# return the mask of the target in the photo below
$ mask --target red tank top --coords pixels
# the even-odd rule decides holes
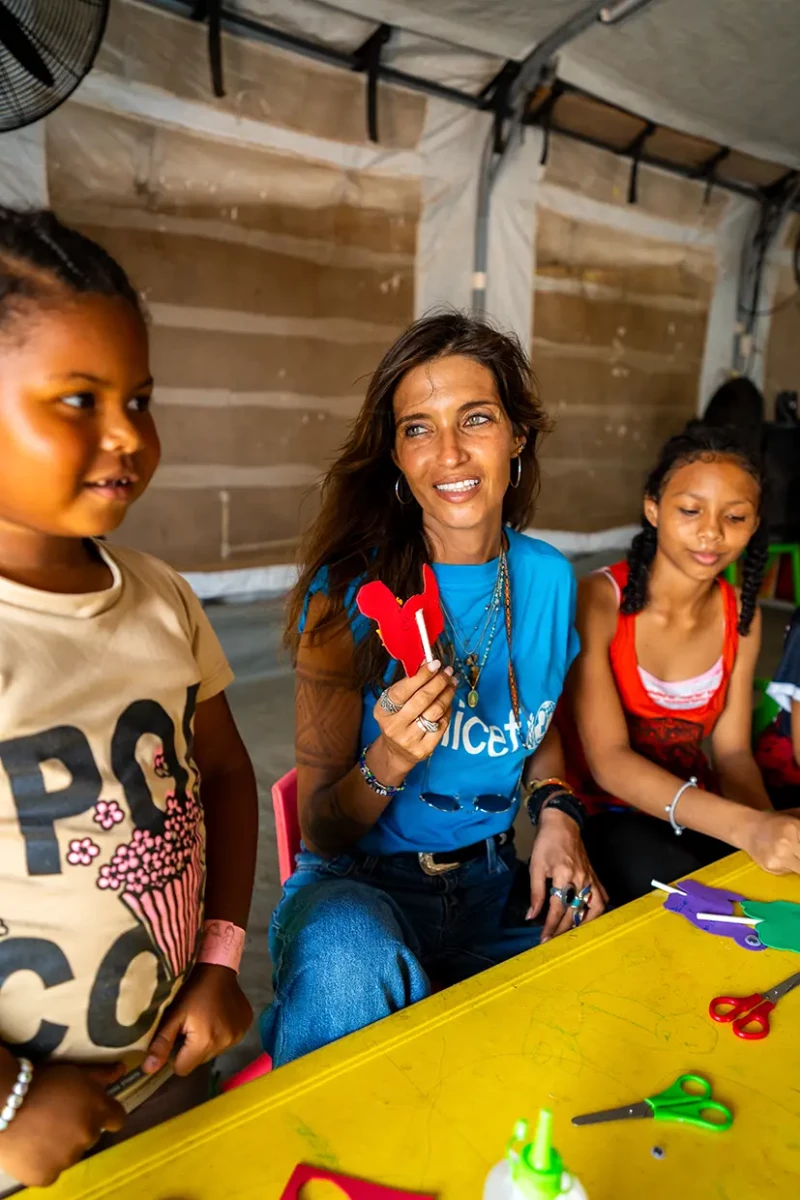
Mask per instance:
[[[709,699],[699,707],[672,711],[656,703],[647,692],[639,673],[635,644],[635,615],[618,614],[616,630],[609,648],[610,663],[627,723],[630,746],[636,752],[681,778],[696,776],[702,787],[713,790],[715,785],[713,772],[701,745],[711,733],[725,706],[728,686],[738,650],[738,608],[735,590],[721,577],[717,582],[722,592],[724,616],[721,683]],[[603,804],[624,804],[600,789],[589,772],[571,712],[562,698],[558,714],[558,726],[564,743],[568,781],[591,811],[598,811]],[[620,562],[607,569],[621,593],[629,577],[627,562]]]

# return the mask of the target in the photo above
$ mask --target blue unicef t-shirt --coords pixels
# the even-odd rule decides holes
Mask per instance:
[[[502,608],[495,638],[478,683],[479,700],[474,710],[466,704],[467,687],[462,685],[456,694],[449,729],[431,757],[408,774],[403,791],[389,803],[377,823],[357,844],[365,853],[383,855],[399,852],[431,852],[451,850],[508,830],[518,810],[517,788],[525,760],[532,754],[547,732],[567,672],[580,647],[574,625],[576,583],[570,564],[555,548],[506,528],[511,592],[513,664],[519,692],[520,714],[529,748],[522,745],[515,723],[508,681],[508,648]],[[497,579],[498,560],[478,565],[432,564],[444,602],[460,628],[468,634],[481,620]],[[369,746],[381,732],[373,714],[376,698],[371,688],[364,689],[360,745]],[[484,794],[514,796],[514,804],[504,813],[484,813],[471,806],[470,800]],[[458,797],[462,805],[457,812],[442,812],[420,799],[428,791]],[[351,619],[354,637],[374,636],[375,626],[353,608]],[[325,578],[318,579],[309,592],[324,590]],[[391,663],[387,679],[395,672]]]

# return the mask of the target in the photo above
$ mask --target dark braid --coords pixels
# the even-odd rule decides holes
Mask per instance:
[[[639,613],[647,604],[647,588],[650,568],[655,556],[657,545],[657,529],[643,516],[641,531],[634,537],[627,556],[629,569],[628,578],[622,593],[621,612],[628,614]]]
[[[141,313],[140,300],[125,272],[113,258],[95,242],[61,223],[51,211],[43,209],[21,210],[0,206],[0,323],[24,302],[42,300],[52,297],[59,286],[80,293],[92,293],[123,298]]]
[[[758,597],[768,556],[768,533],[766,524],[762,522],[746,548],[742,569],[740,618],[737,626],[739,634],[745,637],[749,631],[756,610]]]
[[[735,428],[723,426],[709,426],[695,419],[679,434],[670,439],[663,447],[658,462],[645,483],[645,496],[659,502],[669,479],[678,468],[698,460],[713,461],[720,458],[733,459],[758,482],[760,489],[759,515],[760,525],[748,544],[744,557],[741,594],[741,607],[738,630],[743,637],[748,633],[755,613],[758,594],[767,557],[768,540],[766,523],[763,519],[765,484],[761,462],[755,449],[745,441]],[[641,531],[634,538],[627,557],[629,572],[621,603],[621,612],[631,615],[640,612],[647,605],[649,576],[657,546],[657,531],[644,516]]]

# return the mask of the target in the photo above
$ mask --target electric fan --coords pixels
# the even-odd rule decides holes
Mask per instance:
[[[0,0],[0,133],[23,127],[41,119],[67,99],[90,70],[100,46],[106,25],[110,0]]]

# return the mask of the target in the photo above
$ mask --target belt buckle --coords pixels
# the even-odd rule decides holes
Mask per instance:
[[[433,854],[429,852],[425,853],[418,853],[418,859],[421,869],[426,875],[434,877],[451,871],[457,868],[460,864],[456,862],[452,863],[436,863],[433,858]]]

